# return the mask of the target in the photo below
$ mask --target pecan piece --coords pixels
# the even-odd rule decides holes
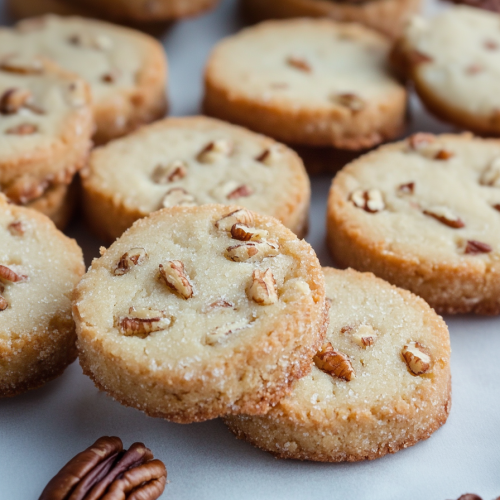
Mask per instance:
[[[0,280],[9,281],[7,282],[17,283],[26,281],[29,278],[25,275],[22,275],[15,272],[13,270],[6,266],[0,265]]]
[[[426,158],[438,160],[447,160],[453,157],[454,153],[442,147],[436,143],[436,138],[433,134],[427,133],[416,133],[409,137],[408,142],[411,150],[414,150]]]
[[[194,296],[194,292],[193,287],[189,280],[189,279],[185,272],[184,264],[181,261],[176,260],[172,261],[168,261],[165,265],[159,264],[160,277],[169,289],[184,299],[188,299]]]
[[[229,200],[234,200],[243,197],[247,197],[253,194],[253,190],[249,186],[244,184],[242,185],[234,181],[229,181],[224,183],[221,189],[222,196]]]
[[[342,106],[347,108],[353,112],[353,113],[361,111],[365,106],[365,101],[357,95],[353,93],[340,93],[342,94],[337,94],[332,97],[335,102]]]
[[[170,208],[176,206],[196,206],[195,198],[184,189],[179,187],[168,190],[162,201],[162,206],[165,208]]]
[[[465,249],[465,254],[477,255],[478,254],[488,253],[492,252],[492,247],[488,244],[479,241],[473,240],[468,240]]]
[[[352,339],[359,347],[364,348],[368,347],[373,346],[377,338],[377,334],[371,325],[362,324],[357,327],[350,330]]]
[[[303,58],[298,57],[294,56],[289,56],[286,61],[288,65],[300,71],[310,73],[312,70],[312,68],[308,61],[307,61]]]
[[[252,283],[247,289],[247,295],[249,299],[260,305],[272,305],[278,301],[278,293],[275,279],[271,270],[267,269],[264,273],[256,269],[252,275]]]
[[[158,311],[147,308],[136,310],[133,306],[129,310],[129,316],[121,317],[116,320],[115,325],[124,336],[135,336],[143,339],[153,332],[164,330],[170,326],[171,322],[171,318],[166,315],[164,311]]]
[[[9,305],[6,299],[1,295],[0,296],[0,312],[5,310],[7,309]]]
[[[408,182],[410,183],[405,183],[398,186],[398,192],[404,194],[413,194],[415,190],[415,182]]]
[[[223,231],[230,231],[234,224],[239,223],[245,224],[251,227],[254,223],[254,218],[251,212],[246,209],[240,209],[235,211],[216,221],[215,224],[216,228]]]
[[[250,323],[245,319],[241,319],[241,320],[225,324],[216,328],[211,332],[207,333],[205,340],[205,344],[212,346],[220,344],[227,340],[229,336],[250,326]]]
[[[429,371],[431,364],[431,358],[426,349],[423,345],[418,342],[411,342],[407,345],[405,345],[402,351],[402,355],[410,371],[415,375],[421,375]]]
[[[163,463],[153,457],[152,452],[141,443],[134,443],[127,451],[123,450],[123,445],[120,439],[116,437],[101,437],[90,447],[77,455],[65,465],[47,485],[38,500],[60,500],[79,499],[97,500],[105,497],[110,499],[139,498],[143,500],[156,500],[163,492],[166,484],[167,472]]]
[[[454,229],[457,229],[465,227],[465,223],[455,214],[447,207],[443,206],[436,206],[422,211],[426,215],[432,217],[443,224]]]
[[[268,231],[249,227],[245,224],[237,223],[232,226],[231,230],[231,234],[232,238],[237,240],[244,241],[260,241],[264,239],[268,236]]]
[[[180,180],[186,176],[187,172],[187,165],[183,161],[175,160],[167,165],[158,165],[154,171],[152,177],[153,181],[158,184],[166,184]]]
[[[211,164],[216,162],[225,157],[228,157],[232,153],[233,147],[232,143],[227,140],[223,139],[219,139],[211,142],[204,147],[197,156],[197,160],[201,163],[207,164]]]
[[[244,262],[255,257],[254,261],[258,258],[262,259],[270,257],[276,257],[279,253],[279,245],[273,241],[265,241],[263,242],[245,242],[244,244],[228,247],[225,252],[226,258],[235,262]]]
[[[31,57],[27,58],[21,55],[17,54],[12,54],[7,57],[0,62],[0,69],[8,72],[20,74],[37,74],[42,73],[43,69],[43,63],[41,59],[36,57],[35,58]]]
[[[34,124],[26,123],[22,123],[22,124],[12,127],[6,130],[5,133],[9,135],[17,135],[21,136],[32,135],[38,132],[38,126]]]
[[[277,163],[282,157],[282,153],[280,145],[275,144],[265,150],[259,155],[255,159],[255,160],[268,166],[271,166]]]
[[[143,264],[146,260],[148,256],[144,248],[133,248],[121,256],[114,271],[114,275],[118,276],[122,276],[131,270],[135,266]]]
[[[355,206],[364,210],[369,213],[376,213],[381,211],[385,209],[385,205],[384,200],[382,194],[379,190],[375,189],[368,190],[357,190],[350,194],[350,200]]]
[[[23,236],[25,232],[25,228],[23,223],[20,221],[15,221],[10,224],[9,223],[8,229],[10,233],[14,236]]]
[[[234,307],[234,304],[225,300],[221,298],[205,307],[203,311],[203,312],[207,313],[217,309],[232,308]]]
[[[321,350],[317,352],[313,359],[317,367],[324,372],[330,375],[346,381],[352,381],[355,377],[355,372],[349,359],[345,354],[334,350],[332,345],[329,341],[322,345]]]
[[[493,205],[493,208],[498,211],[500,211],[500,203],[498,204]]]
[[[32,95],[30,91],[26,89],[15,88],[11,88],[4,92],[0,99],[0,113],[5,115],[14,114],[18,112],[30,99]]]

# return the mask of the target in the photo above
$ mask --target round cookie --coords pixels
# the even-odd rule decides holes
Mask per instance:
[[[324,146],[356,150],[370,147],[399,135],[405,125],[406,90],[387,70],[387,60],[390,44],[382,35],[360,25],[339,23],[324,19],[292,19],[265,22],[245,30],[220,42],[213,51],[206,66],[204,108],[207,114],[242,125],[290,144],[306,146]]]
[[[94,128],[90,103],[90,92],[88,86],[74,75],[63,72],[51,63],[40,59],[21,58],[12,52],[11,56],[0,59],[0,189],[13,203],[31,206],[62,222],[67,189],[77,171],[86,163],[91,144],[90,137]]]
[[[81,250],[76,243],[59,232],[48,218],[33,210],[8,204],[6,199],[0,194],[0,397],[12,396],[40,386],[60,375],[76,357],[75,338],[75,327],[71,312],[71,295],[74,287],[84,272],[83,256]]]
[[[141,129],[134,134],[93,151],[88,166],[82,173],[84,192],[84,209],[89,226],[102,238],[109,241],[116,239],[136,220],[160,208],[177,205],[218,203],[225,204],[239,204],[249,209],[275,217],[302,238],[307,230],[310,195],[310,183],[301,160],[294,152],[270,139],[220,121],[201,117],[170,118]]]
[[[398,37],[401,33],[410,16],[420,10],[422,0],[372,0],[364,1],[342,0],[338,1],[332,0],[242,0],[244,11],[254,19],[261,20],[268,18],[313,17],[328,17],[341,22],[357,22],[379,31],[392,38]]]
[[[430,134],[416,134],[407,140],[382,147],[345,167],[334,179],[329,196],[327,215],[328,242],[333,256],[337,263],[363,271],[370,271],[394,284],[408,289],[422,297],[439,312],[448,314],[474,312],[480,314],[500,314],[500,141],[475,138],[468,134],[434,136]]]
[[[219,0],[79,0],[74,2],[85,7],[89,7],[100,14],[113,19],[130,22],[149,22],[173,20],[197,15],[216,6]]]
[[[199,207],[176,207],[158,211],[138,221],[93,264],[78,286],[74,295],[73,310],[77,327],[79,358],[85,374],[89,375],[96,385],[123,404],[137,408],[151,415],[182,423],[207,420],[226,414],[263,414],[283,397],[294,380],[303,376],[311,370],[310,358],[321,344],[325,334],[326,316],[323,275],[316,255],[307,243],[298,239],[275,219],[236,206],[207,205]]]
[[[78,17],[60,17],[51,15],[19,22],[14,28],[0,28],[0,58],[6,54],[15,53],[22,57],[30,57],[40,55],[50,58],[62,67],[79,75],[91,84],[94,116],[97,128],[94,137],[94,141],[101,144],[117,137],[125,135],[142,125],[163,117],[167,109],[165,90],[167,75],[167,67],[165,55],[161,45],[151,37],[137,31],[96,20],[86,19]]]
[[[409,25],[394,50],[392,59],[396,67],[413,81],[417,93],[429,111],[443,120],[481,135],[500,136],[500,98],[496,93],[497,73],[500,69],[500,36],[497,27],[500,22],[500,15],[465,6],[458,6],[449,9],[431,19],[415,18]]]
[[[287,458],[328,462],[371,460],[413,445],[428,437],[446,422],[451,404],[450,341],[446,324],[423,300],[406,291],[396,288],[370,274],[363,274],[352,270],[342,271],[324,268],[327,297],[330,301],[330,322],[324,344],[314,358],[315,366],[310,374],[293,384],[293,392],[263,416],[229,416],[224,419],[231,430],[239,437],[281,458]]]

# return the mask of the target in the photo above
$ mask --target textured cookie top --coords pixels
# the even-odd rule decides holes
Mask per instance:
[[[417,17],[409,24],[401,42],[401,47],[413,69],[414,75],[426,89],[426,93],[430,92],[441,102],[441,106],[447,105],[464,110],[475,115],[491,116],[493,120],[499,120],[500,98],[496,89],[500,67],[500,34],[498,27],[500,20],[500,15],[465,6],[457,6],[429,19]]]
[[[144,215],[160,208],[178,205],[197,205],[215,203],[228,204],[235,203],[285,220],[296,207],[307,202],[310,191],[308,178],[300,159],[292,150],[265,137],[217,120],[201,117],[172,118],[157,123],[94,151],[91,156],[89,167],[84,174],[84,186],[112,199],[131,210],[138,211]]]
[[[416,134],[407,140],[385,146],[360,158],[343,169],[334,180],[329,199],[329,210],[337,220],[342,220],[347,230],[361,238],[362,243],[395,259],[405,259],[418,265],[445,264],[449,266],[475,266],[479,272],[488,273],[492,265],[497,266],[500,260],[500,141],[480,139],[467,134],[434,136],[430,134]]]
[[[325,417],[334,421],[333,415],[345,419],[364,419],[371,414],[390,419],[391,411],[402,413],[413,404],[411,399],[425,397],[432,401],[433,393],[432,386],[441,384],[444,376],[446,385],[448,379],[450,350],[449,334],[445,323],[423,300],[406,291],[399,289],[368,273],[359,273],[352,270],[340,271],[324,267],[326,295],[331,304],[329,316],[330,321],[324,346],[314,358],[315,364],[311,373],[295,383],[292,394],[281,401],[268,415],[292,415],[301,419],[320,422]]]
[[[74,241],[64,236],[49,219],[35,211],[7,204],[4,197],[0,195],[0,316],[1,320],[0,335],[0,342],[10,342],[34,332],[38,334],[56,329],[58,325],[72,323],[71,312],[71,295],[74,287],[84,271],[83,258],[81,250]]]
[[[251,363],[258,367],[258,353],[262,349],[276,349],[271,331],[279,328],[282,318],[300,318],[323,300],[323,279],[320,266],[310,246],[296,237],[273,218],[255,214],[243,209],[218,205],[208,205],[201,207],[179,207],[159,211],[138,221],[94,263],[77,288],[73,309],[87,341],[97,342],[103,350],[134,366],[136,364],[151,373],[165,374],[165,380],[198,380],[204,377],[216,380],[233,364],[255,350]],[[289,333],[300,337],[301,332]]]
[[[157,58],[158,54],[157,42],[150,37],[139,32],[100,21],[77,17],[60,17],[52,15],[21,21],[14,29],[8,28],[0,29],[0,58],[9,53],[24,58],[40,55],[50,58],[62,67],[81,76],[91,85],[94,102],[98,105],[105,107],[108,100],[116,99],[116,92],[128,92],[132,99],[134,89],[156,78],[158,72],[163,73],[164,67],[158,64]]]
[[[214,50],[207,66],[212,85],[226,89],[236,103],[240,98],[253,100],[271,106],[287,107],[297,111],[306,110],[328,110],[341,116],[357,112],[367,107],[389,105],[394,96],[405,92],[403,88],[388,72],[386,61],[390,43],[381,35],[359,25],[341,24],[329,20],[313,19],[293,19],[282,21],[269,21],[247,29],[221,42]]]

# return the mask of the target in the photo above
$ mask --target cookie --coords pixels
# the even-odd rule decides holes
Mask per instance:
[[[310,184],[301,160],[294,152],[270,139],[220,121],[203,117],[169,118],[144,128],[133,134],[93,151],[88,166],[82,174],[84,191],[84,208],[88,224],[97,235],[108,242],[116,239],[136,220],[162,207],[216,203],[241,205],[252,210],[273,216],[302,238],[306,234],[310,196]]]
[[[0,134],[2,138],[0,145],[0,189],[13,203],[30,206],[38,209],[60,222],[70,214],[61,214],[65,209],[65,196],[74,176],[86,163],[91,145],[90,138],[94,127],[90,102],[90,92],[86,83],[75,76],[64,72],[47,61],[35,58],[23,58],[11,52],[11,56],[0,58]]]
[[[73,310],[77,328],[79,357],[84,373],[91,377],[97,386],[123,404],[137,408],[151,415],[182,423],[207,420],[226,414],[262,414],[282,398],[294,380],[307,374],[311,368],[310,359],[321,344],[326,328],[324,280],[319,262],[312,248],[271,217],[257,214],[236,206],[207,205],[199,207],[177,207],[160,210],[138,221],[93,264],[76,289]]]
[[[40,386],[60,375],[76,357],[75,328],[71,312],[71,295],[74,287],[84,272],[83,256],[81,250],[76,243],[59,232],[48,218],[35,211],[9,204],[4,196],[0,195],[0,316],[1,320],[0,335],[0,397],[12,396]]]
[[[167,75],[167,64],[162,46],[151,37],[133,30],[113,25],[100,21],[75,17],[60,17],[51,15],[19,22],[15,28],[0,28],[0,58],[8,54],[15,53],[22,57],[41,55],[48,57],[67,70],[79,75],[91,84],[94,116],[97,129],[93,140],[99,144],[127,134],[144,124],[151,122],[164,116],[167,109],[165,90]]]
[[[81,6],[91,8],[102,15],[116,20],[132,22],[151,22],[173,20],[192,16],[200,14],[209,9],[214,8],[217,4],[219,0],[79,0],[74,2]]]
[[[394,284],[408,289],[422,297],[440,313],[457,313],[500,314],[500,140],[474,138],[470,135],[446,135],[416,134],[405,141],[385,146],[359,159],[343,169],[334,179],[329,196],[327,215],[328,242],[333,256],[338,264],[364,271],[370,271]]]
[[[421,6],[421,0],[380,0],[356,1],[343,0],[337,1],[333,0],[242,0],[244,11],[253,19],[262,20],[268,18],[313,17],[328,17],[341,22],[357,22],[382,33],[392,38],[398,37],[402,32],[404,27],[411,15],[419,11]]]
[[[264,416],[228,416],[225,420],[231,430],[239,437],[281,458],[331,462],[371,460],[408,447],[427,438],[446,422],[451,405],[450,342],[446,324],[423,300],[404,290],[394,287],[370,274],[363,274],[352,270],[342,271],[324,268],[326,293],[331,302],[330,321],[325,342],[314,358],[315,366],[310,374],[294,383],[292,392]]]
[[[500,15],[465,6],[458,6],[449,9],[431,19],[414,18],[394,50],[392,59],[396,67],[413,81],[417,93],[428,110],[439,118],[462,128],[481,135],[500,136],[500,99],[495,91],[496,87],[496,72],[500,65],[500,35],[497,31]]]
[[[390,44],[383,36],[360,25],[338,23],[324,19],[292,19],[265,22],[245,30],[220,42],[213,51],[206,66],[204,108],[207,114],[242,125],[286,143],[303,146],[323,146],[355,150],[371,147],[400,134],[405,124],[406,90],[387,70],[387,60]]]

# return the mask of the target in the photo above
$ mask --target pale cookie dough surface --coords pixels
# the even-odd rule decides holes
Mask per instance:
[[[500,135],[500,97],[496,91],[498,78],[500,74],[500,34],[498,28],[500,21],[500,15],[465,6],[456,6],[430,19],[414,18],[407,28],[395,51],[395,61],[415,83],[416,90],[426,106],[439,117],[458,126],[485,135]]]
[[[390,282],[408,289],[421,296],[438,311],[446,313],[470,312],[500,314],[500,141],[475,138],[467,134],[434,136],[427,134],[416,134],[408,140],[382,147],[347,166],[335,178],[330,192],[328,206],[328,240],[333,256],[339,264],[374,273]]]
[[[294,384],[292,392],[265,416],[238,416],[226,418],[226,422],[236,435],[280,457],[331,462],[373,459],[405,448],[427,438],[446,421],[451,405],[450,344],[447,327],[444,322],[424,301],[369,274],[362,274],[352,270],[342,271],[325,268],[326,295],[331,302],[330,321],[325,342],[329,342],[335,351],[347,359],[353,374],[348,382],[315,366],[311,373]],[[418,341],[430,358],[426,372],[416,376],[410,369],[402,355],[406,346]],[[371,339],[371,345],[363,346],[357,338]]]
[[[243,210],[250,226],[269,232],[260,234],[261,241],[245,243],[233,237],[216,222],[239,209],[233,206],[208,205],[201,207],[177,207],[156,212],[138,221],[94,263],[77,288],[73,308],[77,328],[79,356],[84,372],[92,378],[97,386],[122,403],[143,410],[148,414],[183,423],[206,420],[225,414],[263,414],[284,395],[293,381],[310,371],[310,358],[321,343],[325,327],[324,279],[316,256],[308,244],[299,240],[275,219]],[[161,267],[169,270],[172,261],[180,271],[182,285],[170,287],[160,277]],[[125,253],[134,254],[133,248],[141,248],[142,256],[137,265],[130,265],[128,272],[114,271]],[[247,260],[238,261],[237,255],[256,244],[258,253]],[[138,318],[156,317],[151,327],[142,325]],[[267,271],[266,288],[258,284],[260,274]],[[232,227],[234,219],[224,219],[223,224]]]
[[[343,22],[358,22],[383,33],[392,38],[399,36],[411,15],[419,10],[421,5],[421,0],[371,0],[358,2],[354,1],[316,0],[243,0],[244,9],[255,19],[274,18],[303,17],[330,17],[335,20]]]
[[[310,193],[310,183],[300,158],[291,150],[273,140],[211,118],[193,117],[189,118],[171,118],[144,128],[132,135],[95,150],[83,175],[85,210],[89,224],[103,239],[112,240],[118,237],[136,220],[158,209],[179,204],[238,204],[255,211],[276,217],[302,238],[307,228]]]
[[[90,139],[93,128],[92,112],[90,106],[90,93],[87,84],[75,76],[61,71],[51,63],[35,58],[23,58],[13,55],[0,58],[0,189],[12,202],[26,204],[42,196],[51,187],[69,184],[77,171],[82,168],[87,159],[91,144]]]
[[[156,40],[142,33],[100,21],[76,17],[60,17],[52,15],[20,22],[15,28],[4,28],[0,30],[0,57],[4,54],[15,53],[23,57],[30,57],[40,55],[50,58],[63,68],[81,76],[92,86],[93,108],[97,127],[95,141],[101,143],[130,132],[139,126],[164,116],[167,107],[165,92],[167,77],[167,64],[163,49]]]
[[[346,149],[359,149],[370,147],[399,134],[403,128],[406,105],[406,90],[390,73],[387,67],[389,43],[382,35],[358,25],[337,23],[326,19],[293,19],[278,21],[269,21],[247,29],[220,42],[213,51],[206,66],[204,107],[208,114],[240,124],[288,143],[315,146],[333,146]]]
[[[71,311],[71,295],[74,287],[84,272],[83,256],[81,250],[76,243],[59,232],[48,218],[34,211],[8,204],[4,197],[0,197],[0,397],[11,396],[39,386],[59,375],[76,358],[75,329]],[[14,283],[6,268],[24,279]]]

